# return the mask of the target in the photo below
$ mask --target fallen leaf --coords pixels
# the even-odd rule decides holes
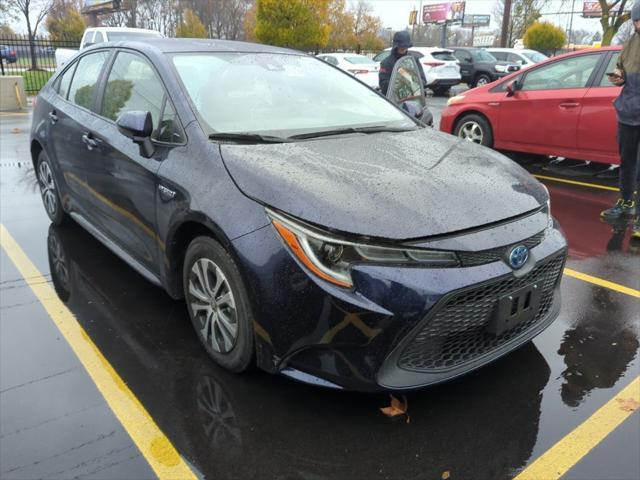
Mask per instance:
[[[20,133],[23,131],[19,128],[13,128],[11,131],[11,133],[16,134]]]
[[[389,407],[385,407],[380,409],[383,414],[389,417],[393,417],[401,415],[406,414],[408,407],[408,403],[405,395],[402,402],[398,399],[392,395],[390,395],[391,403]]]
[[[627,411],[632,412],[637,410],[640,409],[640,402],[639,402],[632,398],[622,399],[623,398],[618,398],[616,399],[620,405],[620,409],[624,411]]]
[[[448,471],[446,471],[442,473],[442,477],[441,475],[442,480],[446,480],[450,478],[450,472]]]

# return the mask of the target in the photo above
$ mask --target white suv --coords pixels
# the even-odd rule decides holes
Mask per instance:
[[[446,95],[451,87],[460,83],[461,81],[459,62],[453,54],[452,50],[442,48],[430,47],[413,47],[409,49],[409,53],[416,57],[424,72],[426,80],[426,87],[430,88],[436,95]],[[380,62],[390,55],[392,48],[387,48],[373,58],[374,61]]]

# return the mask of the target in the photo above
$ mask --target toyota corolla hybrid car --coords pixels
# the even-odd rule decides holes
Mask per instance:
[[[442,113],[440,129],[470,141],[494,148],[536,154],[564,157],[611,164],[620,164],[616,138],[617,120],[613,102],[621,90],[609,82],[606,73],[615,70],[621,46],[582,50],[550,59],[494,83],[471,90],[449,99],[448,106]]]
[[[253,365],[317,385],[366,391],[412,389],[451,379],[491,362],[533,338],[556,318],[560,303],[559,282],[566,255],[566,241],[551,217],[548,191],[526,171],[498,153],[429,128],[351,76],[311,56],[286,49],[235,42],[163,39],[92,46],[54,75],[37,97],[31,136],[31,152],[46,211],[55,225],[73,219],[146,278],[165,289],[172,298],[184,298],[196,333],[212,360],[237,373]],[[424,92],[412,92],[404,63],[398,62],[389,86],[405,101],[415,101]]]

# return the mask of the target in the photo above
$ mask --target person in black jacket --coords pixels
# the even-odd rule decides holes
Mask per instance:
[[[393,41],[393,47],[390,55],[381,62],[379,73],[379,86],[383,94],[386,95],[394,66],[397,60],[408,54],[408,50],[412,45],[409,33],[406,31],[399,31],[394,34]]]

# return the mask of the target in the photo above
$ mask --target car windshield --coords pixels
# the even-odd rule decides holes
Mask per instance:
[[[524,51],[520,53],[528,59],[536,63],[541,62],[549,58],[545,55],[536,51]]]
[[[470,51],[474,59],[477,61],[494,62],[498,60],[495,57],[485,50],[478,49],[476,50],[472,50]]]
[[[286,54],[234,52],[196,52],[173,54],[172,60],[190,98],[209,132],[242,133],[258,133],[283,137],[326,130],[375,126],[383,126],[391,128],[415,128],[416,124],[392,104],[381,97],[375,92],[351,77],[315,58],[301,55]]]
[[[159,38],[163,36],[158,32],[108,32],[108,40],[111,42],[133,40],[144,38]]]
[[[365,64],[369,65],[371,64],[375,64],[375,62],[367,57],[363,56],[351,56],[343,58],[347,61],[352,64]]]

